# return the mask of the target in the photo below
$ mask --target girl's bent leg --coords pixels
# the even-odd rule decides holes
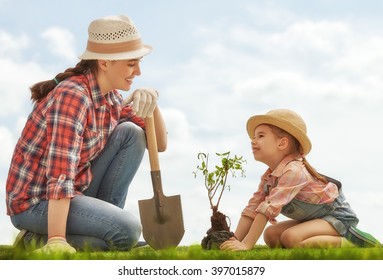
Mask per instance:
[[[285,230],[298,224],[300,222],[293,220],[285,220],[287,221],[282,221],[275,224],[269,226],[264,230],[263,237],[265,242],[268,247],[273,248],[278,248],[283,247],[283,246],[280,239],[282,234]]]
[[[340,247],[341,243],[341,238],[339,234],[336,230],[330,223],[325,220],[321,219],[316,219],[302,222],[285,230],[281,235],[280,239],[283,246],[287,248],[304,247],[318,248],[329,247]]]

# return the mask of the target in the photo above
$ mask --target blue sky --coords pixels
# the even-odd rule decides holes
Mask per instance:
[[[151,86],[160,92],[159,106],[163,110],[169,133],[169,149],[159,156],[165,195],[181,194],[186,232],[181,244],[199,243],[209,227],[210,209],[202,178],[194,178],[192,172],[196,170],[198,152],[214,153],[230,151],[247,159],[246,178],[230,178],[231,191],[224,194],[220,210],[229,216],[234,230],[241,211],[258,185],[258,181],[266,166],[253,160],[245,127],[248,117],[277,108],[287,108],[297,111],[306,121],[313,148],[307,159],[320,171],[342,181],[345,194],[360,219],[360,228],[371,233],[383,242],[383,233],[379,221],[383,214],[383,191],[380,178],[383,148],[380,144],[383,96],[383,21],[382,17],[383,5],[382,1],[343,1],[331,0],[295,1],[226,0],[194,1],[151,0],[133,1],[44,1],[0,0],[0,144],[0,203],[0,244],[10,244],[17,233],[5,213],[5,184],[12,151],[31,108],[29,88],[33,83],[50,78],[76,63],[86,44],[88,23],[95,18],[116,14],[126,14],[132,18],[146,43],[153,46],[154,51],[142,60],[142,76],[135,79],[134,87]],[[138,215],[138,200],[152,197],[148,160],[146,156],[142,165],[130,188],[126,208]]]

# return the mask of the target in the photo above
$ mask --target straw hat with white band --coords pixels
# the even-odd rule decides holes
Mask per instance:
[[[302,150],[301,152],[306,155],[310,152],[311,148],[311,142],[307,135],[307,129],[305,123],[300,115],[290,110],[284,109],[276,109],[268,112],[264,115],[258,115],[250,117],[247,123],[247,131],[250,139],[253,139],[254,133],[256,127],[262,124],[268,124],[273,125],[282,129],[289,133],[298,140],[301,146]]]
[[[88,30],[88,40],[86,50],[79,58],[85,60],[95,60],[99,59],[106,60],[117,60],[134,59],[139,58],[151,52],[153,47],[143,44],[139,33],[131,19],[123,15],[118,16],[110,16],[95,20],[90,23]]]

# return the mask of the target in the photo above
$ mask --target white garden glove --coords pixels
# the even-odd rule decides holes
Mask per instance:
[[[47,244],[42,247],[38,249],[34,250],[34,253],[50,254],[55,253],[65,253],[72,254],[76,253],[76,249],[71,246],[71,245],[67,243],[66,239],[62,237],[52,237],[48,239]]]
[[[141,89],[137,89],[129,96],[123,101],[122,105],[125,106],[131,103],[132,103],[132,108],[134,113],[138,116],[142,118],[151,117],[153,114],[153,112],[157,105],[158,93],[157,91],[151,88],[139,88]]]

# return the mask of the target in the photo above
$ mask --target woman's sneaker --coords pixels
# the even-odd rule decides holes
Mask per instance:
[[[44,245],[41,236],[37,234],[23,229],[19,233],[16,237],[16,238],[13,244],[13,248],[16,250],[23,251],[30,251],[38,248]]]

